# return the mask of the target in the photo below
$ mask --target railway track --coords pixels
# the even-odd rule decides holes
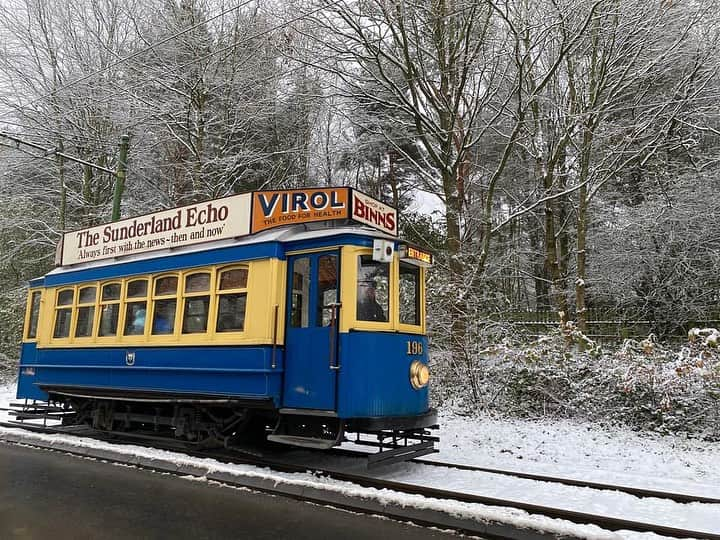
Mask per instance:
[[[428,466],[467,471],[493,474],[537,481],[566,485],[576,487],[582,487],[604,491],[620,492],[641,498],[651,497],[670,500],[681,503],[691,503],[720,504],[720,498],[691,494],[674,492],[617,484],[613,484],[563,477],[559,477],[506,469],[483,467],[422,458],[418,458],[407,461]],[[336,449],[329,452],[339,456],[368,455],[364,452],[341,449]]]
[[[314,467],[309,471],[316,475],[365,487],[437,499],[523,510],[529,513],[581,524],[593,524],[611,531],[625,530],[643,532],[650,532],[667,537],[684,538],[692,537],[720,540],[720,534],[678,528],[657,524],[570,510],[549,506],[474,494],[462,493],[420,485],[383,479],[356,472],[348,472],[331,468]],[[210,458],[230,464],[254,465],[285,473],[308,473],[309,469],[306,462],[281,459],[283,454],[275,452],[251,452],[240,455],[230,450],[197,450],[174,444],[158,445],[156,441],[140,438],[121,441],[88,428],[61,428],[9,422],[0,422],[0,427],[19,428],[34,432],[90,437],[115,443],[141,445],[168,450],[180,451],[193,457]],[[719,499],[622,486],[556,478],[548,476],[418,459],[413,461],[424,466],[449,468],[506,475],[541,481],[555,481],[574,486],[605,490],[619,491],[640,497],[654,497],[684,503],[719,504]],[[517,526],[494,523],[490,529],[475,529],[460,526],[452,527],[464,532],[502,538],[549,538],[555,535],[539,533],[534,535],[525,530],[519,530]],[[363,512],[363,508],[349,503],[329,502],[351,510]],[[409,519],[393,510],[379,512],[392,518]],[[291,493],[281,493],[301,499],[307,499],[328,504],[328,501],[306,496],[298,496]],[[411,520],[426,525],[439,525],[436,521],[415,518]],[[83,455],[82,448],[69,453]],[[347,451],[333,452],[347,455]],[[376,508],[368,513],[379,513]],[[256,488],[265,491],[273,489]],[[151,465],[146,468],[157,468]]]

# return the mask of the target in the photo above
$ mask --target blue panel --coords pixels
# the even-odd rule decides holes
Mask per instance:
[[[149,347],[127,348],[37,349],[34,360],[26,359],[25,350],[21,360],[18,398],[40,399],[35,385],[43,384],[186,393],[198,393],[245,398],[271,398],[279,405],[283,369],[281,363],[272,369],[272,347]],[[129,367],[126,362],[126,354],[129,350],[135,353],[135,364]],[[33,371],[34,375],[23,375],[23,371],[28,372]],[[277,352],[277,359],[281,358],[281,351]]]
[[[285,252],[298,251],[312,249],[316,249],[324,247],[332,247],[342,245],[352,245],[366,247],[372,247],[373,243],[373,238],[365,235],[345,234],[340,235],[285,243]]]
[[[427,364],[427,338],[419,335],[359,331],[340,334],[340,355],[341,365],[338,384],[338,415],[343,418],[414,415],[427,412],[429,405],[428,387],[417,391],[411,386],[409,373],[411,361],[420,360]],[[423,355],[407,355],[407,341],[421,341],[423,345]]]
[[[22,399],[47,400],[48,395],[34,385],[35,377],[37,371],[34,366],[37,362],[36,345],[33,341],[29,343],[23,343],[21,347],[20,364],[18,375],[18,380],[17,397]]]
[[[276,242],[219,248],[203,251],[152,258],[129,262],[48,275],[45,278],[45,286],[54,286],[85,281],[100,280],[156,272],[216,264],[223,264],[263,258],[284,258],[283,246]]]
[[[321,326],[322,308],[318,303],[320,296],[318,288],[318,262],[321,257],[332,255],[336,256],[338,280],[340,275],[339,258],[338,250],[295,256],[288,259],[288,289],[286,335],[285,378],[283,400],[283,407],[334,410],[336,406],[336,371],[330,368],[331,355],[330,354],[331,332],[334,332],[333,344],[337,346],[337,327]],[[310,286],[308,294],[309,298],[303,299],[303,303],[308,305],[308,326],[304,328],[291,327],[293,282],[293,264],[295,260],[306,258],[310,261]],[[335,287],[335,298],[329,300],[337,302],[337,281]]]

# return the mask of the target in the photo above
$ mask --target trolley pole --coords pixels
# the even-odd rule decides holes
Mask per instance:
[[[119,147],[119,157],[117,169],[117,172],[115,173],[116,179],[114,190],[112,213],[111,221],[118,221],[120,218],[120,210],[121,202],[127,171],[127,158],[129,143],[129,135],[122,135]]]
[[[63,231],[65,226],[66,212],[66,188],[64,180],[64,168],[66,160],[113,175],[116,179],[113,200],[112,221],[117,221],[120,216],[120,205],[127,172],[127,159],[130,135],[122,135],[119,147],[119,156],[117,170],[112,170],[64,153],[64,148],[62,142],[55,148],[48,149],[36,143],[26,141],[8,133],[0,131],[0,137],[14,142],[18,148],[21,144],[44,152],[43,156],[34,156],[40,158],[46,158],[50,156],[55,156],[60,166],[61,188],[61,202],[60,219]]]

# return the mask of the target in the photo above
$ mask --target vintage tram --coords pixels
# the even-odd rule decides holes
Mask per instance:
[[[350,187],[281,191],[255,191],[66,233],[58,249],[57,268],[30,283],[16,395],[32,407],[60,412],[64,423],[88,424],[104,431],[166,436],[199,444],[229,444],[254,434],[278,443],[328,449],[339,444],[348,432],[377,435],[389,459],[399,455],[409,458],[434,450],[428,430],[436,424],[436,412],[429,407],[427,339],[425,333],[425,270],[432,260],[431,254],[397,239],[397,211]]]

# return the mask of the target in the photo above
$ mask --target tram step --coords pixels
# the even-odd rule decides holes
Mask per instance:
[[[333,439],[321,439],[309,437],[296,436],[292,435],[271,434],[266,437],[270,441],[279,443],[316,449],[328,449],[337,445],[337,440]]]

